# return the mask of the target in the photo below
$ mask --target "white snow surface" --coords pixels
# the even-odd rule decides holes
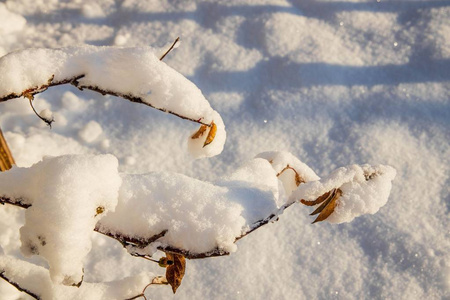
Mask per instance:
[[[37,111],[49,108],[56,118],[51,130],[32,113],[27,100],[17,99],[0,103],[0,124],[19,167],[29,167],[48,155],[111,153],[118,158],[120,172],[138,174],[153,172],[175,172],[218,184],[218,178],[231,173],[258,153],[277,149],[289,151],[325,179],[336,168],[353,164],[392,165],[397,171],[388,202],[374,215],[366,215],[344,224],[312,223],[308,208],[295,205],[286,210],[278,222],[260,228],[237,243],[238,251],[227,257],[187,261],[186,276],[174,297],[170,287],[153,286],[145,295],[153,299],[450,299],[450,220],[449,213],[450,135],[450,11],[448,1],[296,1],[286,0],[180,1],[160,0],[90,1],[85,0],[49,1],[7,0],[0,4],[0,28],[9,32],[0,36],[0,55],[33,47],[59,48],[89,45],[94,46],[155,47],[159,58],[178,35],[181,39],[181,45],[163,60],[166,64],[192,81],[222,117],[227,129],[227,141],[221,154],[209,159],[193,160],[184,141],[189,133],[197,131],[198,125],[144,106],[67,86],[54,87],[35,97],[34,105]],[[149,271],[161,275],[165,272],[156,264],[132,257],[115,240],[93,233],[91,250],[85,259],[85,282],[110,282]],[[21,261],[19,228],[25,224],[25,210],[3,205],[0,209],[0,252]],[[94,119],[104,131],[93,143],[87,143],[77,133]],[[0,280],[0,299],[26,299],[26,295]],[[45,262],[32,257],[32,263],[48,268]],[[126,164],[129,157],[135,157],[136,164]],[[8,22],[10,16],[20,21]]]

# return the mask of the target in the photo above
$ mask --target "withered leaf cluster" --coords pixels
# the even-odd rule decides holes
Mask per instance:
[[[322,204],[314,210],[310,215],[314,215],[319,214],[317,218],[312,222],[314,223],[326,220],[334,211],[337,205],[337,201],[342,194],[341,190],[336,188],[322,195],[313,201],[307,201],[303,199],[300,200],[301,203],[308,206],[314,206],[320,204]]]

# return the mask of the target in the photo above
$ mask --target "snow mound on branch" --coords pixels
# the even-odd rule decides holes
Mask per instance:
[[[68,299],[75,300],[97,300],[126,299],[134,297],[142,293],[142,289],[156,277],[153,273],[143,273],[117,281],[97,283],[84,282],[80,287],[69,287],[53,283],[49,275],[48,270],[43,267],[11,257],[12,256],[0,255],[0,270],[6,278],[12,282],[16,283],[24,289],[33,293],[41,299],[48,300]]]
[[[337,200],[337,205],[334,211],[326,220],[331,223],[340,223],[349,222],[359,216],[366,214],[375,214],[382,207],[386,204],[391,190],[392,182],[396,175],[396,170],[392,167],[383,165],[371,166],[367,165],[353,165],[339,168],[328,176],[320,180],[300,185],[298,189],[291,194],[291,201],[303,199],[307,201],[313,201],[322,195],[334,189],[340,189],[343,193]]]
[[[109,214],[101,220],[100,227],[101,231],[142,238],[150,238],[168,229],[164,237],[158,239],[158,243],[163,246],[168,245],[194,253],[204,253],[218,248],[230,252],[236,250],[235,239],[248,229],[256,222],[277,211],[276,201],[278,185],[275,172],[267,161],[261,159],[257,159],[245,165],[235,173],[216,184],[200,181],[177,173],[153,173],[141,175],[123,175],[123,184],[120,190],[119,203],[115,212]],[[149,255],[157,249],[147,249]]]
[[[190,138],[188,141],[188,147],[189,151],[193,157],[198,158],[210,157],[221,153],[223,149],[225,143],[226,137],[225,126],[222,119],[218,113],[214,111],[212,117],[217,127],[216,135],[212,143],[204,147],[205,138],[200,138],[196,139]],[[192,132],[193,135],[196,132]]]
[[[50,266],[50,274],[54,282],[70,285],[77,284],[82,280],[83,272],[83,260],[91,248],[91,238],[92,232],[99,218],[116,206],[121,179],[118,173],[118,161],[113,155],[101,155],[97,156],[87,155],[69,155],[55,158],[47,158],[29,168],[20,168],[16,167],[6,172],[0,173],[0,187],[1,195],[26,199],[26,203],[33,205],[25,211],[25,225],[20,229],[22,246],[21,251],[27,256],[38,254],[46,259]],[[103,212],[98,211],[99,206]]]
[[[35,88],[44,87],[51,83],[69,82],[79,76],[84,75],[78,81],[80,87],[93,87],[100,90],[130,97],[135,97],[158,109],[173,113],[179,116],[207,124],[214,122],[217,126],[216,139],[209,145],[205,147],[197,145],[190,148],[195,158],[216,155],[222,151],[225,140],[225,128],[220,116],[210,105],[198,87],[182,75],[162,62],[155,54],[155,49],[148,47],[136,47],[130,48],[84,46],[55,49],[34,48],[13,52],[0,58],[0,99],[12,94],[20,95],[24,91]]]
[[[270,162],[273,168],[278,175],[278,179],[282,182],[287,198],[297,187],[296,176],[295,172],[298,174],[299,178],[302,182],[306,182],[318,180],[320,179],[312,169],[304,163],[300,161],[297,157],[286,151],[269,151],[258,154],[256,157],[265,159]]]

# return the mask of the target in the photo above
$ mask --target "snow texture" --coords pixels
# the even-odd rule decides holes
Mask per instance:
[[[43,267],[8,256],[0,256],[0,270],[3,274],[9,280],[19,285],[23,288],[29,291],[33,291],[34,294],[42,299],[55,300],[62,299],[85,300],[127,299],[141,294],[144,287],[151,282],[156,276],[151,273],[143,273],[117,281],[96,283],[85,282],[78,288],[64,286],[56,284],[50,279],[48,270]],[[12,297],[12,295],[4,295]]]
[[[28,169],[15,167],[11,170],[0,174],[0,188],[2,195],[14,198],[23,198],[32,205],[25,213],[25,224],[20,230],[22,244],[21,249],[25,256],[30,256],[36,254],[45,258],[50,265],[50,276],[54,282],[69,285],[77,284],[82,280],[84,259],[91,248],[91,238],[92,232],[99,218],[107,212],[114,209],[117,203],[117,197],[121,181],[117,171],[118,165],[117,159],[111,155],[91,156],[67,156],[52,158],[47,158]],[[97,207],[102,207],[103,214],[99,214]]]
[[[202,253],[211,251],[217,248],[229,252],[236,251],[235,239],[247,230],[255,223],[277,211],[278,183],[276,175],[268,162],[261,159],[256,159],[248,163],[231,175],[215,184],[201,181],[177,173],[154,173],[139,175],[123,175],[123,184],[120,190],[119,203],[115,211],[109,214],[100,221],[99,226],[101,231],[141,238],[149,238],[167,230],[167,234],[162,238],[158,239],[158,245],[175,247],[194,253]],[[148,255],[153,255],[156,249],[151,247],[146,250]],[[130,252],[139,251],[130,247]]]

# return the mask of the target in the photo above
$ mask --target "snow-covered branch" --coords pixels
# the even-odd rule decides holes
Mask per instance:
[[[22,252],[26,255],[40,255],[49,262],[51,282],[66,285],[80,285],[83,275],[83,260],[91,248],[91,230],[96,231],[118,240],[131,255],[149,258],[158,250],[192,259],[226,255],[237,250],[235,242],[263,226],[278,219],[285,209],[298,202],[315,202],[328,216],[321,218],[336,222],[347,222],[360,215],[375,212],[386,203],[395,171],[387,166],[352,166],[341,168],[322,180],[308,167],[289,153],[271,152],[261,154],[231,174],[214,183],[205,182],[179,174],[165,172],[136,175],[118,174],[118,160],[111,155],[71,155],[46,159],[29,168],[14,168],[0,174],[0,202],[25,207],[25,224],[21,230]],[[325,205],[316,200],[337,187],[343,192],[339,197]]]
[[[0,255],[0,277],[17,288],[17,289],[26,293],[32,297],[39,300],[56,299],[96,299],[100,300],[121,299],[131,299],[137,296],[142,296],[144,290],[150,285],[156,285],[167,284],[167,281],[163,278],[150,273],[143,273],[130,277],[115,281],[94,283],[95,282],[84,282],[80,287],[65,286],[54,283],[50,277],[48,270],[43,267],[6,255]]]
[[[189,138],[189,150],[196,157],[207,157],[217,155],[222,151],[226,138],[225,128],[221,116],[212,108],[199,89],[190,81],[173,69],[168,66],[157,57],[153,48],[147,47],[124,48],[84,46],[80,47],[53,49],[28,49],[11,53],[0,58],[0,102],[22,97],[32,100],[36,94],[44,92],[50,87],[68,84],[75,86],[81,90],[87,89],[106,95],[110,95],[120,97],[135,103],[140,103],[201,125],[206,134],[201,134],[195,138]],[[207,143],[204,139],[213,138]],[[214,135],[207,134],[214,130]]]
[[[166,262],[160,262],[166,269],[166,276],[175,293],[185,272],[185,258],[196,259],[227,255],[237,250],[236,242],[266,224],[277,221],[284,210],[296,203],[317,207],[311,215],[319,214],[314,222],[325,220],[334,223],[349,222],[359,215],[376,213],[387,201],[396,171],[388,166],[353,165],[340,168],[322,180],[305,164],[288,152],[263,152],[231,174],[215,182],[201,181],[181,174],[165,172],[134,175],[118,173],[118,159],[111,155],[70,155],[46,158],[29,168],[12,167],[14,162],[2,135],[0,137],[0,170],[5,172],[0,173],[0,204],[9,204],[25,208],[25,225],[20,229],[21,251],[26,256],[39,255],[49,263],[49,270],[21,261],[17,263],[18,268],[14,270],[15,259],[0,255],[0,277],[38,299],[52,299],[62,291],[68,295],[97,293],[95,286],[83,282],[84,261],[92,246],[91,233],[95,231],[119,241],[131,255],[149,259],[159,250],[166,253]],[[183,76],[160,61],[151,48],[145,47],[136,48],[90,47],[47,49],[30,49],[9,54],[0,58],[0,103],[18,97],[25,97],[32,101],[35,95],[53,86],[67,84],[140,103],[200,124],[201,128],[189,136],[189,149],[195,157],[214,156],[222,151],[226,136],[223,122],[219,114],[213,110],[198,88]],[[116,291],[114,295],[132,300],[144,294],[145,288],[132,293]],[[138,280],[142,287],[154,281],[145,274],[145,284]],[[105,298],[105,286],[101,286],[98,299]],[[43,286],[37,286],[29,279],[33,277],[36,282],[44,282]]]

